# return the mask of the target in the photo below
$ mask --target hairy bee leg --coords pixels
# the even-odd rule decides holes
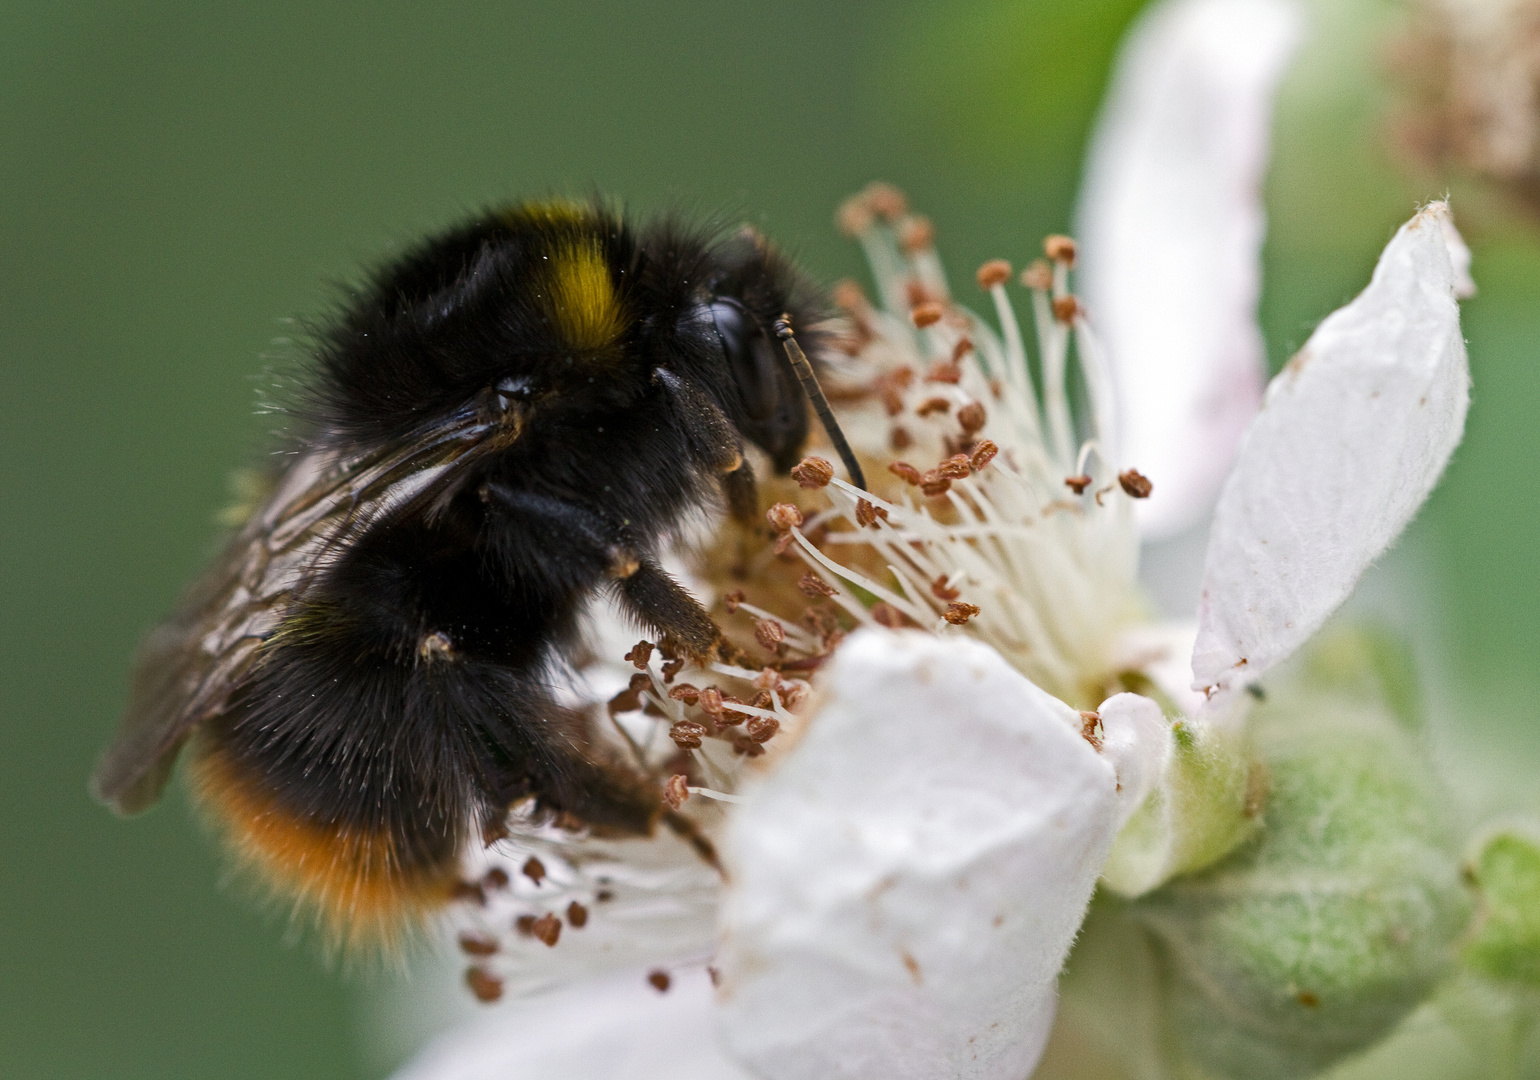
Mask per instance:
[[[669,394],[680,422],[705,459],[722,473],[733,474],[745,466],[743,442],[733,423],[707,393],[693,382],[661,367],[654,370],[654,378]]]
[[[732,648],[710,616],[694,597],[651,559],[639,560],[637,569],[619,581],[619,594],[625,605],[642,621],[674,639],[687,651],[700,658],[723,656]]]
[[[743,524],[752,524],[758,517],[758,509],[759,505],[756,479],[750,465],[745,461],[740,467],[723,475],[721,479],[721,484],[728,508],[733,518]]]

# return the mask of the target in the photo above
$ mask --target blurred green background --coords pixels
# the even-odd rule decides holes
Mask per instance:
[[[681,206],[753,219],[826,280],[860,272],[858,257],[830,226],[837,201],[876,176],[900,183],[939,224],[942,251],[960,281],[984,257],[1031,258],[1043,233],[1068,229],[1082,147],[1116,41],[1139,0],[861,4],[846,0],[743,4],[198,4],[160,1],[130,5],[61,2],[0,7],[0,377],[4,402],[0,662],[0,1075],[31,1078],[343,1077],[380,1075],[386,1064],[359,1044],[368,986],[329,971],[276,921],[219,884],[220,862],[177,794],[142,820],[120,822],[86,798],[85,777],[114,724],[133,647],[210,552],[229,473],[264,445],[254,394],[293,317],[321,311],[334,281],[468,209],[516,194],[604,189],[639,209]],[[1444,722],[1437,734],[1453,772],[1496,803],[1534,797],[1540,562],[1530,555],[1540,516],[1532,416],[1540,406],[1540,247],[1532,230],[1490,209],[1470,229],[1483,294],[1466,308],[1477,394],[1468,437],[1446,482],[1393,562],[1410,581]],[[1319,6],[1318,38],[1291,79],[1280,115],[1264,318],[1275,365],[1364,283],[1378,249],[1418,200],[1442,193],[1407,182],[1382,149],[1376,38],[1395,9],[1364,2]]]

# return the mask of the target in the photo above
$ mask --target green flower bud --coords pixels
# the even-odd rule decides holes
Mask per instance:
[[[1195,1076],[1269,1080],[1312,1075],[1341,1057],[1376,1042],[1425,997],[1449,966],[1470,912],[1444,796],[1403,716],[1404,694],[1386,694],[1377,644],[1365,635],[1336,635],[1322,643],[1252,712],[1252,733],[1270,785],[1258,840],[1206,872],[1177,880],[1134,906],[1161,943],[1168,972],[1166,1018],[1182,1071]]]
[[[1478,890],[1480,903],[1475,930],[1461,956],[1466,966],[1490,977],[1540,987],[1540,841],[1513,828],[1503,828],[1490,834],[1468,866],[1468,874]]]

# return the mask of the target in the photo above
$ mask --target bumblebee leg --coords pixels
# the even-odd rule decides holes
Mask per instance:
[[[758,499],[757,484],[752,469],[745,461],[739,468],[723,475],[721,479],[722,489],[731,515],[739,522],[745,524],[752,524],[758,516]]]
[[[634,572],[619,580],[619,594],[626,607],[642,621],[674,639],[685,650],[699,658],[726,657],[736,654],[736,648],[726,641],[715,623],[694,597],[651,559],[641,559]]]
[[[693,382],[661,367],[654,371],[654,379],[663,386],[669,395],[679,421],[704,460],[724,474],[731,474],[745,467],[742,439],[733,423],[713,400]]]

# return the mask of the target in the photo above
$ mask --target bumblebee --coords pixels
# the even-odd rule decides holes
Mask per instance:
[[[659,555],[691,516],[714,504],[747,521],[758,511],[749,443],[783,473],[798,460],[809,428],[808,396],[831,428],[832,418],[790,327],[815,323],[820,301],[794,267],[753,232],[724,238],[668,221],[637,228],[604,206],[540,202],[487,214],[425,242],[376,274],[319,335],[308,381],[296,405],[295,450],[266,497],[169,619],[144,642],[120,732],[94,775],[93,794],[125,815],[155,802],[185,744],[192,788],[243,861],[349,941],[389,940],[453,897],[460,850],[480,836],[497,835],[512,806],[523,803],[607,835],[647,835],[664,812],[658,782],[608,753],[552,692],[553,675],[579,648],[581,613],[604,592],[639,622],[700,659],[731,650],[701,604],[659,566]],[[860,474],[842,439],[835,440],[855,478]]]

